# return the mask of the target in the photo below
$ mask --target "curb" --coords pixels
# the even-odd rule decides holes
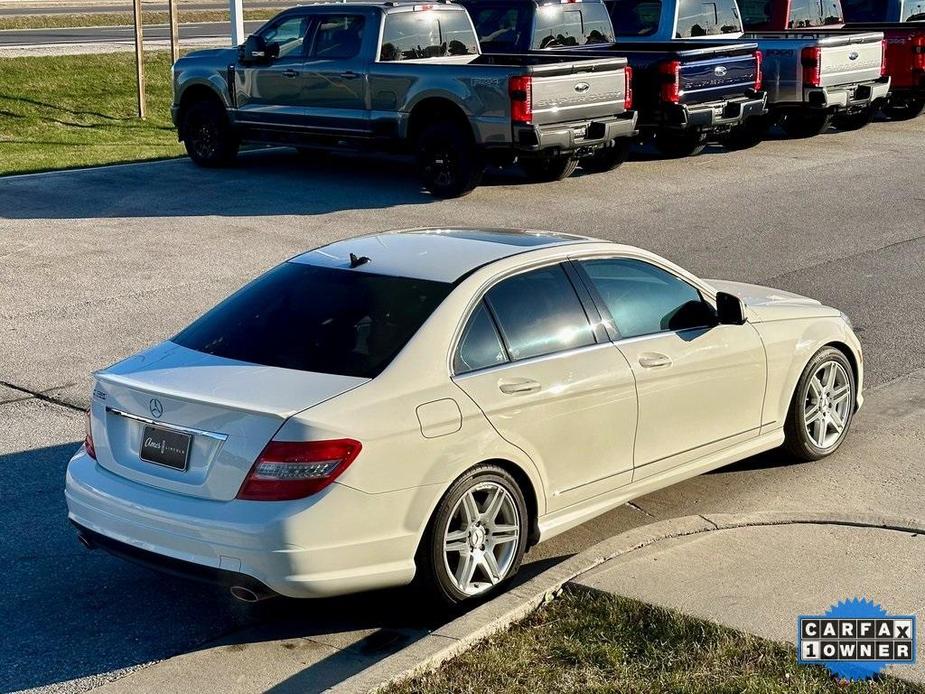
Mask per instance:
[[[388,686],[436,668],[444,662],[466,651],[478,642],[518,621],[543,604],[554,598],[569,581],[609,560],[620,557],[663,540],[715,531],[749,527],[798,524],[833,525],[875,528],[895,531],[925,534],[925,521],[907,517],[875,514],[828,512],[797,513],[759,512],[750,513],[694,515],[660,521],[628,531],[604,541],[566,560],[459,617],[398,652],[327,690],[332,694],[356,694],[362,692],[379,692]]]

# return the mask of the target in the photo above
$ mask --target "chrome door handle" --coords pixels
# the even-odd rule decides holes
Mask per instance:
[[[498,387],[501,392],[507,394],[523,394],[541,391],[541,384],[531,379],[500,379],[498,382]]]
[[[287,78],[293,78],[298,76],[299,72],[295,70],[290,68],[283,71],[282,75]]]
[[[361,76],[359,73],[352,71],[347,71],[340,73],[340,77],[346,79],[355,79]]]
[[[666,355],[659,353],[651,352],[641,353],[638,359],[640,365],[645,368],[654,368],[670,366],[672,363],[671,359]]]

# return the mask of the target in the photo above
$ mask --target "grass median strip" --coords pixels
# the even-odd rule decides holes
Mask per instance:
[[[79,167],[172,157],[184,153],[170,119],[171,90],[169,52],[153,52],[146,55],[148,118],[143,121],[136,118],[134,54],[126,53],[0,59],[0,175]]]
[[[387,689],[390,694],[425,694],[443,692],[497,692],[530,694],[564,692],[607,692],[713,694],[753,692],[764,694],[835,692],[842,694],[923,694],[925,688],[889,678],[846,685],[833,680],[823,668],[797,665],[793,646],[768,641],[632,600],[578,589],[566,589],[561,596],[509,629],[490,638],[433,672]]]
[[[0,30],[14,30],[48,28],[99,27],[114,26],[125,26],[133,24],[133,14],[126,12],[106,12],[104,13],[86,13],[27,15],[0,17]],[[179,12],[178,18],[181,24],[208,22],[225,22],[229,20],[228,11],[191,10]],[[283,7],[273,9],[253,9],[244,11],[244,19],[248,21],[269,19],[276,15]],[[144,25],[166,24],[170,21],[167,12],[147,11],[142,13]]]

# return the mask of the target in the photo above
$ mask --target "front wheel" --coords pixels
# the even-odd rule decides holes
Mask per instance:
[[[426,127],[415,140],[415,150],[418,172],[424,186],[430,193],[439,198],[456,198],[466,195],[479,185],[484,171],[484,165],[470,133],[464,131],[462,127],[451,122],[439,122]]]
[[[530,180],[536,182],[550,182],[562,180],[572,175],[578,166],[578,160],[570,157],[561,156],[549,156],[541,158],[526,158],[520,160],[520,166]]]
[[[868,106],[861,110],[853,113],[839,113],[833,119],[833,125],[838,129],[847,131],[858,130],[865,127],[872,121],[877,110],[877,107]]]
[[[627,159],[630,151],[630,142],[629,138],[617,139],[607,147],[603,147],[597,150],[591,155],[580,160],[580,164],[583,170],[590,173],[603,173],[617,168],[623,164]]]
[[[670,158],[682,158],[699,154],[706,146],[706,134],[698,130],[677,132],[669,130],[661,130],[656,133],[654,142],[656,147],[663,156]]]
[[[203,101],[190,106],[183,119],[183,139],[186,150],[193,162],[202,167],[217,167],[229,165],[237,154],[239,147],[239,140],[233,131],[224,108],[217,103],[209,101]]]
[[[885,115],[896,121],[909,120],[918,117],[925,109],[925,95],[918,95],[920,96],[909,97],[900,100],[892,99],[882,109]]]
[[[779,120],[779,124],[789,137],[802,139],[819,135],[826,131],[831,123],[832,115],[826,110],[794,110],[784,113]]]
[[[805,368],[798,382],[785,423],[785,446],[795,457],[806,461],[817,460],[834,452],[843,442],[852,421],[856,399],[856,385],[852,368],[844,354],[836,348],[826,347],[816,353]]]
[[[511,578],[518,571],[526,549],[528,516],[523,494],[515,480],[503,469],[493,465],[481,465],[467,472],[451,486],[438,505],[430,522],[417,557],[419,578],[436,598],[445,605],[453,605],[477,596],[484,596]]]

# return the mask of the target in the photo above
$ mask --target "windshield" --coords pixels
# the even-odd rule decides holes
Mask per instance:
[[[452,284],[431,281],[373,274],[354,270],[322,268],[298,262],[287,262],[269,271],[219,304],[173,338],[173,342],[193,350],[226,358],[269,366],[332,374],[372,378],[379,374],[399,352],[452,289]]]
[[[735,0],[716,0],[708,3],[701,0],[681,0],[678,9],[677,29],[676,38],[690,38],[743,32],[742,24]]]
[[[383,31],[379,60],[383,62],[478,54],[478,42],[468,15],[465,11],[443,11],[425,10],[423,11],[400,12],[387,14]]]

